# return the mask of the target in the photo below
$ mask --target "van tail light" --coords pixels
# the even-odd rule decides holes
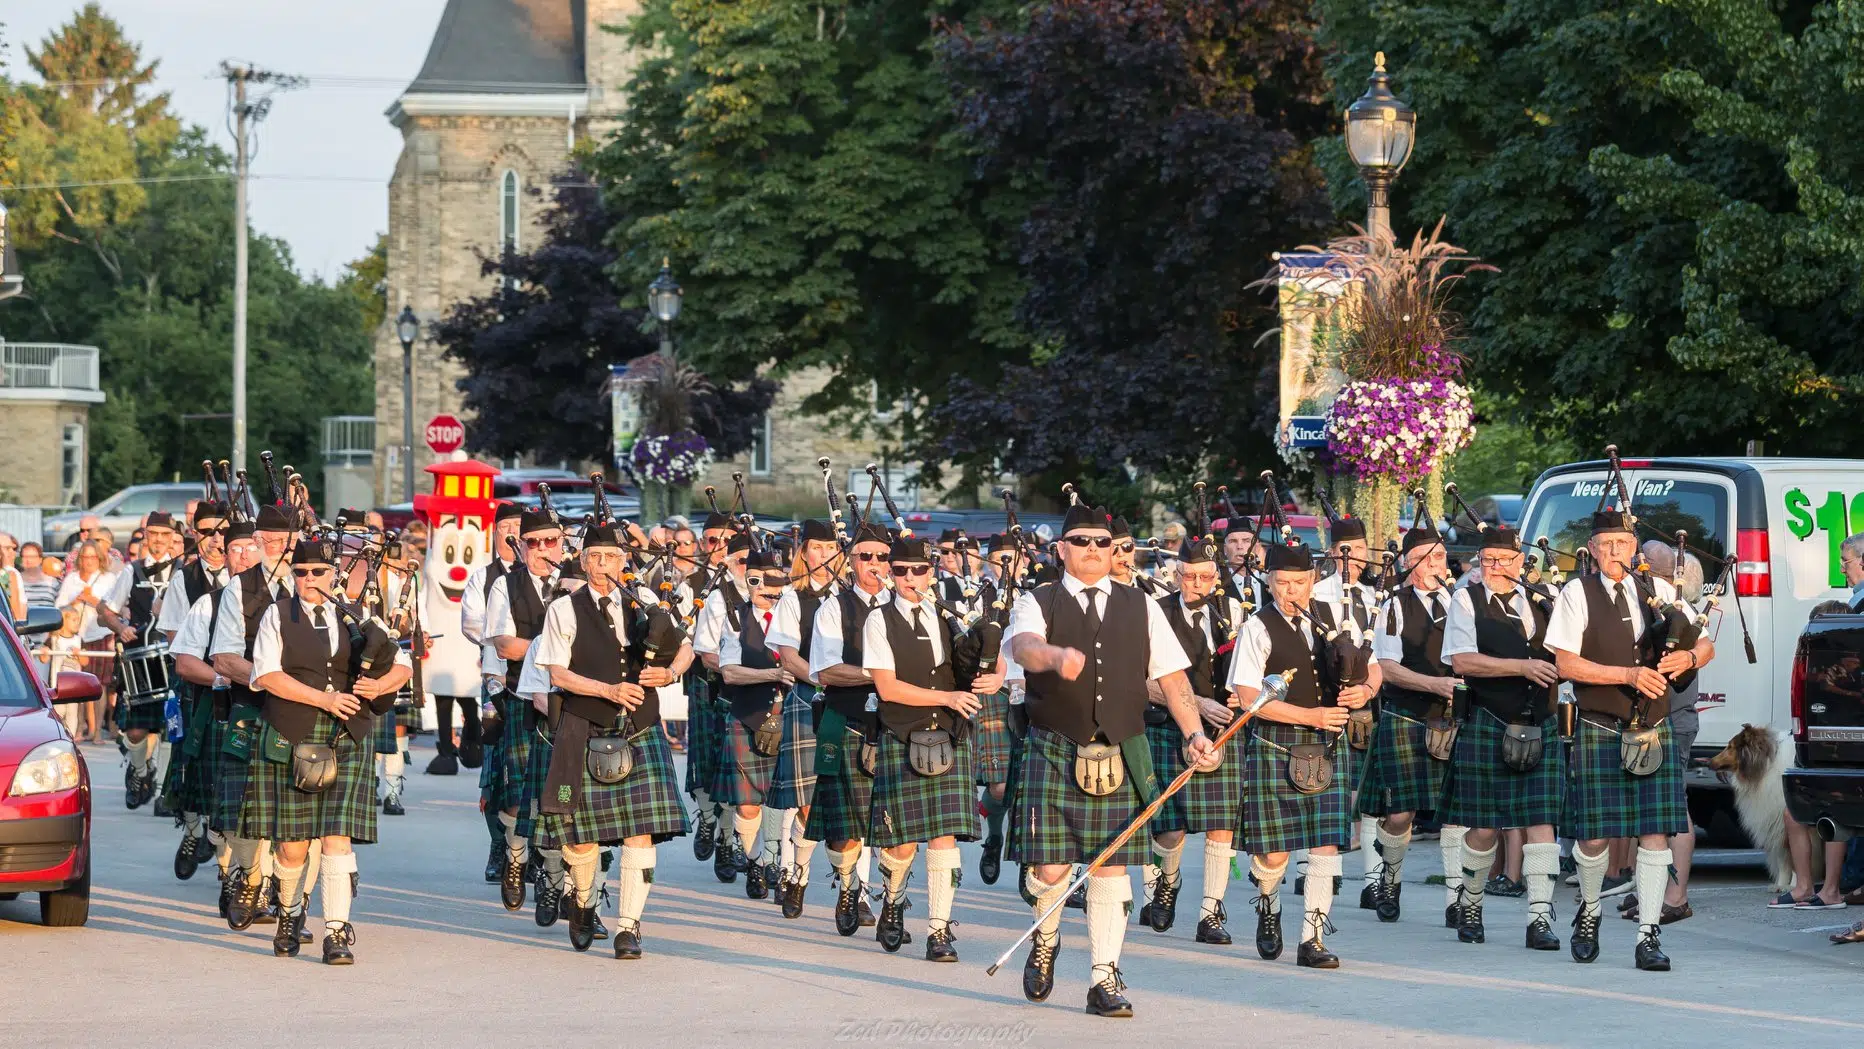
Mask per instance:
[[[1742,529],[1737,532],[1736,547],[1737,564],[1736,568],[1735,591],[1739,597],[1771,597],[1771,568],[1768,532],[1764,529]]]
[[[1808,662],[1806,652],[1802,649],[1796,653],[1792,664],[1789,678],[1791,723],[1793,736],[1798,741],[1804,743],[1807,738],[1804,705],[1805,680]]]

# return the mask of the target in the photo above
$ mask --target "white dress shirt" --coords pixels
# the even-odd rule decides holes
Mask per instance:
[[[1148,646],[1147,680],[1155,680],[1189,667],[1190,662],[1157,601],[1142,596],[1147,616]],[[1039,640],[1046,640],[1048,624],[1033,590],[1019,595],[1012,609],[1010,626],[1005,641],[1031,633]],[[1101,595],[1096,600],[1102,615],[1106,614],[1114,584],[1108,576],[1089,587],[1071,574],[1064,572],[1060,585],[1068,596],[1075,600],[1082,611],[1087,611],[1086,590],[1093,589]]]
[[[774,622],[766,638],[771,648],[783,647],[800,648],[802,643],[801,616],[801,594],[793,587],[784,590],[774,610]],[[840,581],[832,581],[820,604],[826,604],[835,600],[841,589]]]
[[[817,609],[809,659],[809,667],[812,678],[819,680],[822,672],[828,668],[845,663],[844,654],[844,631],[842,619],[842,602],[837,598],[825,600]],[[891,599],[891,591],[884,587],[878,594],[870,595],[856,587],[854,591],[856,599],[871,610]],[[853,629],[861,629],[865,621],[864,617],[862,623],[855,624]]]
[[[192,611],[190,603],[183,600],[171,600],[165,595],[157,615],[155,629],[158,634],[178,634],[184,621]],[[210,589],[219,589],[225,585],[229,577],[227,566],[223,563],[219,569],[210,568],[202,564]],[[171,577],[172,595],[185,595],[186,589],[179,567]]]
[[[1395,595],[1387,604],[1382,614],[1383,621],[1373,638],[1373,655],[1376,659],[1403,662],[1403,648],[1404,614],[1399,595]],[[1408,587],[1428,612],[1434,593],[1447,618],[1453,591],[1443,590],[1428,591],[1415,587]]]
[[[894,655],[887,630],[886,617],[871,609],[862,627],[863,668],[868,671],[879,669],[894,671],[896,667]],[[894,608],[911,627],[915,608],[919,611],[923,626],[930,639],[934,667],[944,663],[947,658],[941,636],[936,605],[929,593],[916,605],[897,597],[892,602]]]
[[[534,644],[529,648],[523,661],[517,687],[518,694],[527,698],[539,693],[546,693],[552,690],[547,669],[536,664],[536,657],[540,646]]]
[[[739,633],[726,629],[721,633],[717,653],[720,667],[743,665],[743,650]],[[741,617],[758,617],[765,630],[765,646],[772,660],[776,659],[775,645],[769,639],[774,622],[775,610],[759,610],[752,603],[741,610]]]
[[[229,654],[243,657],[245,653],[245,627],[241,586],[237,577],[232,577],[222,592],[219,615],[213,637],[213,645],[210,655]],[[269,575],[269,569],[261,563],[261,571],[267,571],[275,600],[292,597],[293,588],[286,580],[290,574],[282,565],[276,575]]]
[[[573,595],[567,595],[552,602],[546,611],[544,628],[531,647],[537,666],[544,669],[547,678],[549,667],[569,667],[571,650],[577,634],[575,612],[570,603]],[[620,597],[612,590],[608,593],[612,600],[608,613],[616,639],[625,648],[628,643],[626,610]],[[599,608],[603,596],[591,587],[586,589]]]
[[[1271,607],[1263,610],[1249,619],[1239,632],[1236,645],[1231,655],[1230,672],[1227,684],[1231,690],[1241,687],[1260,689],[1273,642],[1263,620],[1266,615],[1280,615],[1279,609]],[[1312,628],[1305,617],[1295,619],[1293,624],[1310,650],[1313,644]]]
[[[213,625],[213,603],[211,594],[204,594],[193,603],[182,617],[169,648],[171,654],[177,655],[186,654],[205,661],[210,659],[206,649],[210,631]]]
[[[1479,654],[1476,635],[1473,591],[1467,587],[1458,587],[1450,601],[1441,655],[1443,663],[1448,667],[1452,656],[1462,654]],[[1534,628],[1530,602],[1525,590],[1518,585],[1508,594],[1493,594],[1489,596],[1503,598],[1518,624],[1524,628],[1525,636],[1531,636]]]
[[[492,562],[471,572],[467,580],[459,602],[462,635],[473,644],[482,646],[485,642],[485,618],[488,599],[486,577]],[[496,562],[502,564],[507,575],[514,570],[520,570],[520,566],[500,560]]]
[[[734,587],[739,598],[748,600],[748,590],[737,577],[730,577],[727,582],[710,593],[695,625],[692,643],[695,653],[719,655],[723,636],[730,634],[726,613],[727,597],[724,586]]]
[[[1560,593],[1551,617],[1545,641],[1546,647],[1578,654],[1588,625],[1589,611],[1583,585],[1583,578],[1574,578],[1567,582]],[[1646,622],[1647,611],[1643,606],[1632,577],[1628,574],[1615,584],[1601,575],[1599,580],[1604,584],[1607,603],[1612,603],[1615,586],[1623,588],[1631,622],[1623,627],[1634,642],[1642,633]],[[1667,604],[1675,599],[1675,591],[1667,579],[1651,576],[1656,598]]]
[[[1351,604],[1349,595],[1356,595],[1367,614],[1368,629],[1377,629],[1382,611],[1376,589],[1363,583],[1352,583],[1350,589],[1341,581],[1341,574],[1337,573],[1316,583],[1312,592],[1312,601],[1326,604],[1333,613],[1335,623],[1343,625],[1349,621]]]

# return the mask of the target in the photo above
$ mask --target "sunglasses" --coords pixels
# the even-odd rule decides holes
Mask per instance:
[[[858,552],[855,556],[860,562],[869,562],[886,563],[890,561],[890,554],[886,553]]]
[[[1122,553],[1132,553],[1136,548],[1136,544],[1130,540],[1122,543],[1115,547],[1116,551]]]
[[[560,537],[531,538],[525,538],[521,541],[526,547],[532,549],[547,548],[556,548],[561,546],[563,539]]]
[[[1063,538],[1064,542],[1077,548],[1086,548],[1091,546],[1103,550],[1111,547],[1113,543],[1112,537],[1095,537],[1072,535]]]
[[[331,574],[333,570],[326,567],[295,567],[291,570],[296,578],[313,578]]]
[[[894,565],[891,572],[895,577],[922,576],[930,574],[932,568],[928,565]]]
[[[230,532],[230,528],[223,527],[211,528],[197,529],[197,533],[200,537],[219,536],[225,536]]]

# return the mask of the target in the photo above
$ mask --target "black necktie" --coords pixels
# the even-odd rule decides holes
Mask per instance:
[[[1613,583],[1613,607],[1620,620],[1635,634],[1635,626],[1631,616],[1631,612],[1622,582]]]
[[[1203,609],[1199,608],[1193,612],[1192,619],[1192,624],[1201,641],[1207,646],[1209,645],[1209,639],[1205,632],[1204,619],[1205,613]]]
[[[1434,591],[1429,594],[1428,609],[1433,623],[1441,623],[1443,616],[1443,607],[1440,592]]]
[[[1490,599],[1495,612],[1513,624],[1519,633],[1526,637],[1526,627],[1516,614],[1509,599],[1497,594],[1491,594]]]
[[[597,602],[598,610],[602,618],[606,622],[612,627],[614,622],[611,614],[612,599],[607,596],[603,596]]]
[[[916,606],[912,610],[912,625],[915,636],[921,639],[929,639],[923,620],[922,609]]]
[[[1347,591],[1353,618],[1362,629],[1368,628],[1369,624],[1362,596],[1357,588],[1349,585]]]
[[[1097,636],[1101,625],[1101,616],[1098,607],[1099,590],[1090,588],[1085,591],[1087,602],[1087,611],[1088,633],[1092,636]]]

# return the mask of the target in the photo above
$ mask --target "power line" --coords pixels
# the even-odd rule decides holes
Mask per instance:
[[[56,190],[131,185],[178,183],[209,181],[230,181],[236,177],[234,172],[163,176],[133,177],[111,179],[57,182],[47,182],[12,185],[0,183],[0,192]],[[385,184],[392,180],[388,177],[304,174],[269,174],[251,173],[246,177],[255,180],[302,182],[364,183]],[[582,188],[600,188],[596,183],[581,181],[552,181],[551,187]]]
[[[502,89],[534,92],[543,90],[560,91],[586,90],[587,85],[558,82],[457,80],[433,78],[412,80],[405,76],[373,76],[354,74],[305,74],[301,77],[309,87],[380,86],[404,85],[412,91],[417,84],[425,87],[472,88],[495,92]],[[59,89],[124,85],[123,78],[89,78],[57,81],[20,81],[22,86]],[[135,86],[164,90],[159,84],[152,82]],[[218,80],[223,78],[217,73],[203,75],[203,80]]]

